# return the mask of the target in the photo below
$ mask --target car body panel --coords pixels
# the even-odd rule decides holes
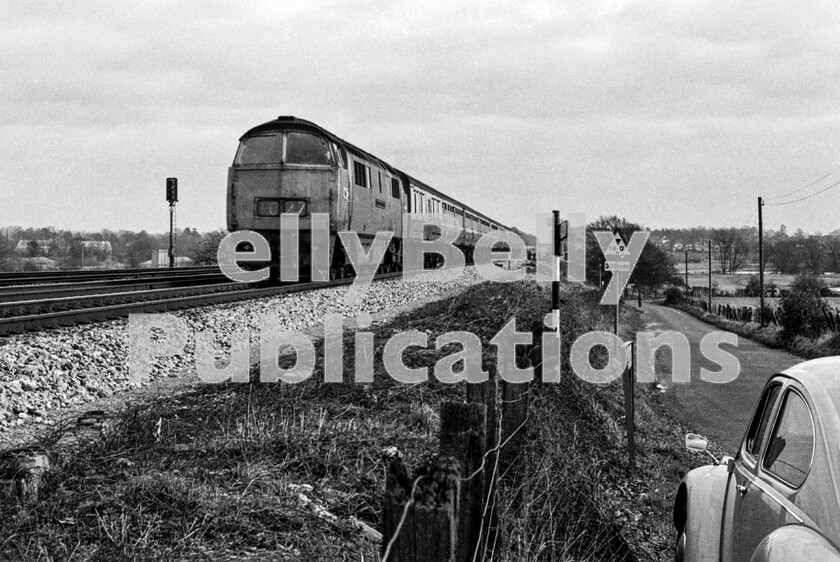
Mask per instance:
[[[769,562],[801,560],[805,561],[840,562],[840,553],[822,536],[812,529],[799,525],[788,525],[780,528],[767,536],[758,546],[750,559],[750,562]]]
[[[729,475],[725,466],[704,466],[690,471],[683,480],[687,493],[686,529],[690,529],[685,538],[685,553],[693,553],[690,557],[686,555],[686,561],[704,562],[718,560],[718,546],[720,542],[720,528],[721,514],[724,504],[725,492]]]
[[[825,559],[826,552],[840,560],[840,469],[840,357],[831,357],[805,362],[778,373],[769,379],[761,395],[772,385],[781,382],[782,386],[772,405],[772,411],[761,433],[761,447],[754,447],[758,459],[747,452],[746,437],[731,465],[707,466],[692,470],[683,479],[678,501],[685,497],[684,560],[744,560]],[[765,460],[765,455],[779,454],[778,443],[768,444],[785,412],[786,399],[792,392],[802,398],[811,416],[813,435],[813,453],[809,470],[800,486],[794,486],[767,469],[776,460]],[[795,446],[800,442],[778,439],[788,451],[799,451]],[[780,553],[795,553],[795,558],[780,557]],[[810,549],[819,557],[803,556]],[[782,544],[787,536],[796,538],[788,544]]]

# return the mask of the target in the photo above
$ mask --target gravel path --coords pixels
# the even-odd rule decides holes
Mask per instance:
[[[20,443],[25,435],[35,433],[45,425],[55,424],[67,411],[90,408],[95,403],[130,399],[131,392],[140,386],[128,381],[128,320],[111,321],[0,338],[0,449]],[[159,385],[171,376],[188,370],[194,372],[194,333],[210,329],[216,334],[217,354],[221,355],[233,330],[251,330],[252,349],[259,336],[258,323],[263,315],[270,314],[279,320],[282,330],[303,331],[321,323],[326,314],[340,314],[349,319],[362,312],[374,313],[404,306],[408,303],[483,281],[470,266],[455,281],[432,277],[421,282],[406,282],[398,279],[373,283],[361,305],[348,306],[342,301],[347,288],[341,287],[171,312],[185,320],[190,330],[190,337],[183,354],[154,360],[151,385]]]

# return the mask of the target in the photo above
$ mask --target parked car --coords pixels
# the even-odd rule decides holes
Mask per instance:
[[[772,376],[765,386],[750,424],[735,457],[724,457],[713,464],[691,470],[679,485],[674,508],[674,524],[677,530],[676,561],[840,561],[840,397],[840,357],[830,357],[804,362]],[[709,453],[707,439],[690,433],[686,438],[686,445],[690,450]]]

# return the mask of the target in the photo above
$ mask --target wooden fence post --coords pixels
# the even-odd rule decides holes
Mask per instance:
[[[627,436],[628,458],[628,463],[631,471],[635,471],[635,366],[635,347],[634,342],[630,341],[623,344],[623,346],[628,359],[622,377],[625,405],[625,421]]]
[[[411,480],[401,460],[395,459],[389,467],[383,509],[382,562],[455,562],[457,532],[454,506],[458,491],[459,470],[456,462],[451,459],[441,459],[437,464],[421,468]]]
[[[487,437],[487,407],[481,403],[442,402],[441,407],[441,420],[440,453],[441,457],[452,457],[460,463],[461,482],[455,512],[457,523],[457,532],[456,561],[461,562],[472,561],[473,555],[482,534],[482,520],[486,496],[483,466],[490,466],[485,462]]]
[[[517,462],[527,435],[530,385],[526,383],[510,383],[506,381],[501,381],[502,395],[502,416],[501,439],[502,447],[500,451],[499,474],[503,475],[512,469]]]
[[[486,408],[486,423],[484,463],[485,468],[481,474],[475,477],[483,480],[482,522],[480,548],[483,553],[486,544],[495,544],[498,539],[495,534],[497,516],[495,508],[495,484],[498,478],[497,465],[499,452],[496,448],[499,443],[500,434],[499,419],[500,410],[499,405],[499,379],[495,363],[484,362],[483,367],[488,373],[488,379],[485,383],[473,384],[467,384],[467,403],[482,403]],[[469,560],[473,561],[471,552]],[[479,561],[484,558],[479,556]],[[486,504],[488,508],[484,509]]]
[[[45,452],[38,449],[28,448],[6,451],[0,459],[0,478],[5,492],[16,498],[24,504],[37,499],[38,493],[43,475],[50,467],[49,459]]]

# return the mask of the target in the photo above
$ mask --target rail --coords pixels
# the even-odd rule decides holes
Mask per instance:
[[[105,294],[61,298],[45,300],[11,302],[0,304],[0,335],[120,318],[132,313],[150,313],[279,295],[347,285],[353,282],[353,277],[325,282],[309,282],[265,287],[260,284],[230,283]],[[391,279],[403,275],[399,273],[386,273],[375,276],[374,281]]]

